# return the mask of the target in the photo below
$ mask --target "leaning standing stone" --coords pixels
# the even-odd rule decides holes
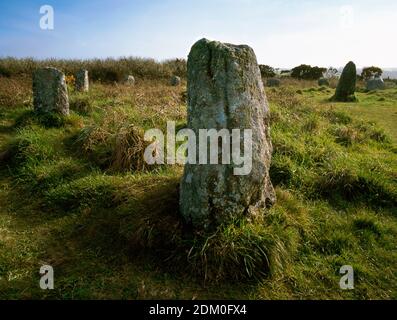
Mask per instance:
[[[220,224],[249,214],[253,208],[261,208],[270,207],[275,201],[275,193],[269,176],[269,172],[272,150],[269,128],[269,109],[259,69],[254,51],[249,46],[239,46],[201,39],[192,47],[188,60],[188,126],[199,138],[199,129],[213,129],[217,130],[226,129],[230,134],[232,129],[241,129],[239,140],[241,147],[241,153],[244,153],[243,144],[248,142],[243,137],[243,129],[252,129],[252,170],[246,175],[236,175],[233,169],[243,167],[232,161],[228,164],[186,164],[180,188],[180,211],[186,222],[196,228],[213,228]],[[197,145],[197,153],[199,156],[199,149]]]
[[[64,74],[55,68],[48,67],[36,70],[33,75],[33,102],[35,111],[40,112],[52,112],[67,115],[69,114],[69,103],[67,87]]]
[[[80,70],[76,73],[75,82],[75,89],[78,91],[88,92],[89,90],[89,82],[88,71],[86,70]]]
[[[335,94],[331,99],[332,101],[341,102],[352,102],[357,100],[355,96],[357,74],[356,70],[356,66],[353,62],[349,62],[344,68],[340,78],[336,89]]]
[[[179,86],[181,82],[181,81],[180,77],[176,76],[173,76],[170,81],[170,84],[173,86]]]

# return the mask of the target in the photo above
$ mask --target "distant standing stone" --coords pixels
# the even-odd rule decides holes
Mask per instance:
[[[336,89],[335,94],[331,99],[332,101],[341,102],[353,102],[357,100],[355,96],[356,84],[357,75],[356,66],[351,60],[344,68],[340,78]]]
[[[173,86],[179,86],[181,83],[181,78],[177,76],[173,76],[170,81],[170,84]]]
[[[269,87],[279,87],[281,82],[280,81],[279,79],[275,78],[269,78],[266,83],[266,86]]]
[[[135,80],[134,76],[130,75],[129,74],[126,78],[126,84],[131,86],[135,85]]]
[[[89,90],[89,82],[88,71],[86,70],[80,70],[76,73],[75,82],[75,89],[78,91],[88,92]]]
[[[269,207],[276,201],[275,193],[269,176],[269,172],[272,150],[269,125],[269,109],[260,72],[254,51],[249,47],[244,45],[240,46],[202,39],[192,47],[188,60],[188,128],[194,131],[198,138],[200,129],[214,129],[218,131],[226,128],[229,133],[234,129],[241,129],[240,146],[247,142],[243,137],[243,129],[252,129],[252,170],[245,175],[236,175],[234,169],[243,167],[232,161],[228,164],[186,164],[180,187],[180,211],[186,222],[199,229],[206,229],[213,228],[224,222],[249,215],[253,208],[262,208]],[[197,146],[197,156],[199,151]]]
[[[371,79],[367,81],[366,85],[366,89],[370,91],[375,90],[381,90],[385,89],[385,84],[382,78],[378,77],[377,78]]]
[[[320,78],[318,81],[318,85],[321,86],[329,86],[329,83],[328,79],[324,78]]]
[[[36,70],[33,75],[33,102],[35,111],[40,112],[58,113],[64,115],[69,115],[69,103],[67,87],[64,73],[54,68],[48,67]]]

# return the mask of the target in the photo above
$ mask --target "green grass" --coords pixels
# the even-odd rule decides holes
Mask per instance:
[[[263,215],[222,226],[212,234],[186,232],[178,218],[178,184],[183,168],[179,166],[158,167],[153,170],[131,164],[130,171],[112,166],[113,155],[134,147],[129,144],[115,144],[130,123],[141,129],[164,127],[167,120],[176,120],[182,127],[186,118],[186,108],[183,104],[184,88],[169,87],[160,81],[137,84],[133,91],[130,87],[93,84],[89,95],[71,92],[72,113],[69,117],[57,119],[35,116],[22,97],[12,106],[6,104],[0,105],[0,152],[7,151],[9,156],[1,161],[0,176],[0,298],[77,299],[190,299],[194,298],[267,299],[397,299],[397,160],[394,128],[391,120],[397,111],[396,89],[389,89],[375,94],[359,93],[357,103],[335,104],[327,101],[333,90],[297,87],[284,87],[267,90],[272,115],[271,131],[274,148],[271,175],[277,194],[277,204]],[[55,268],[55,291],[39,290],[39,267],[48,263]],[[356,277],[355,290],[345,292],[339,288],[339,268],[344,265],[353,265]],[[379,124],[368,123],[376,117]],[[10,97],[4,96],[4,101],[11,101]]]
[[[355,119],[359,119],[364,121],[376,123],[378,127],[385,131],[396,144],[397,142],[397,113],[396,109],[397,93],[397,88],[392,88],[382,91],[373,91],[364,93],[360,92],[356,93],[359,102],[351,103],[324,103],[325,99],[329,98],[330,93],[322,90],[314,91],[307,95],[308,96],[318,102],[333,106],[336,110],[344,112],[351,116],[354,116]]]

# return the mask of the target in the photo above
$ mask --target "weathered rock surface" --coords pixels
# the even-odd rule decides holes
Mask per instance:
[[[382,78],[378,77],[378,78],[371,79],[367,81],[366,85],[366,89],[370,91],[375,90],[381,90],[385,89],[385,84]]]
[[[135,85],[135,80],[134,76],[130,75],[128,75],[125,80],[126,84],[131,86]]]
[[[275,78],[269,78],[266,82],[266,86],[269,87],[279,87],[281,83],[279,79]]]
[[[332,101],[341,102],[351,102],[357,100],[355,96],[356,84],[357,76],[356,65],[350,61],[344,68],[340,78],[336,89],[335,94],[331,99]]]
[[[69,115],[69,103],[67,87],[64,74],[55,68],[48,67],[36,70],[33,75],[33,102],[35,111],[40,112],[58,113],[64,115]]]
[[[170,84],[173,86],[179,86],[181,83],[181,78],[177,76],[173,76],[170,81]]]
[[[254,51],[249,46],[239,46],[201,39],[192,47],[188,60],[188,127],[194,131],[198,142],[199,129],[230,129],[252,129],[252,170],[246,175],[234,175],[234,168],[242,168],[232,161],[228,164],[186,164],[180,188],[180,211],[186,222],[197,228],[211,229],[224,222],[251,214],[253,208],[261,208],[270,207],[275,201],[275,193],[269,177],[269,171],[272,149],[269,126],[269,109],[259,69]],[[240,136],[241,153],[243,154],[243,132]]]
[[[77,91],[88,92],[89,90],[89,82],[88,71],[86,70],[80,70],[76,73],[75,78],[75,88]]]

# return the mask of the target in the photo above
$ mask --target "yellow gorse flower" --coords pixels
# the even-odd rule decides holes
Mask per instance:
[[[74,86],[75,82],[75,78],[74,75],[68,75],[65,77],[66,79],[67,86],[68,85]]]

